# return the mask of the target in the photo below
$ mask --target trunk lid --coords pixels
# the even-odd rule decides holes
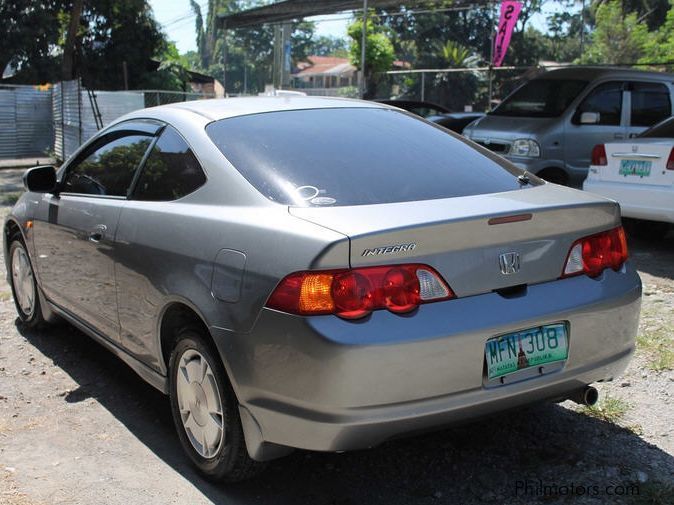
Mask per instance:
[[[328,208],[291,207],[289,211],[293,215],[347,235],[350,239],[350,266],[355,267],[401,263],[425,263],[436,269],[458,296],[468,296],[525,284],[535,284],[560,278],[571,244],[578,238],[617,226],[620,222],[619,208],[614,202],[588,193],[550,184],[502,193],[415,202]],[[517,272],[502,273],[502,261],[511,266],[513,256],[500,257],[511,253],[519,255],[519,268]],[[495,224],[493,220],[511,216],[523,216],[521,221]]]
[[[674,146],[671,139],[665,139],[658,141],[652,139],[634,140],[627,142],[605,144],[608,165],[592,167],[597,170],[594,179],[603,181],[629,184],[633,183],[660,186],[670,186],[674,184],[674,171],[666,169],[667,161]]]

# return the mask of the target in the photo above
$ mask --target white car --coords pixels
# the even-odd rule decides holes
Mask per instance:
[[[635,233],[645,238],[656,238],[664,236],[674,223],[674,117],[670,117],[641,134],[637,138],[606,144],[599,144],[594,147],[588,176],[583,185],[584,190],[616,200],[620,204],[623,217],[641,220],[634,228]]]

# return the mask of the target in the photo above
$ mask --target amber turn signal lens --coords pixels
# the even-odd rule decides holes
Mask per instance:
[[[333,274],[306,274],[301,285],[298,305],[301,312],[309,313],[322,312],[332,312],[334,309],[334,303],[331,292],[333,278]]]

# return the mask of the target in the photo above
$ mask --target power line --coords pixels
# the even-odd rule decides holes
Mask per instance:
[[[163,28],[167,28],[172,26],[183,21],[190,19],[190,20],[196,18],[196,14],[192,9],[182,14],[177,17],[163,23],[162,24]],[[203,9],[207,7],[209,3],[208,1],[199,4],[200,9]]]

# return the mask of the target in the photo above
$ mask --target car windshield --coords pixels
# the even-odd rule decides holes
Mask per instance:
[[[525,84],[510,95],[494,110],[489,114],[500,116],[531,117],[559,117],[587,85],[588,81],[574,80],[535,79]]]
[[[674,116],[659,123],[645,131],[638,136],[641,138],[674,138]]]
[[[436,126],[398,111],[374,108],[326,108],[263,113],[219,120],[207,126],[207,134],[232,164],[256,189],[270,200],[288,205],[302,206],[374,204],[436,199],[515,190],[520,187],[517,177],[521,172],[496,156],[480,151]]]

